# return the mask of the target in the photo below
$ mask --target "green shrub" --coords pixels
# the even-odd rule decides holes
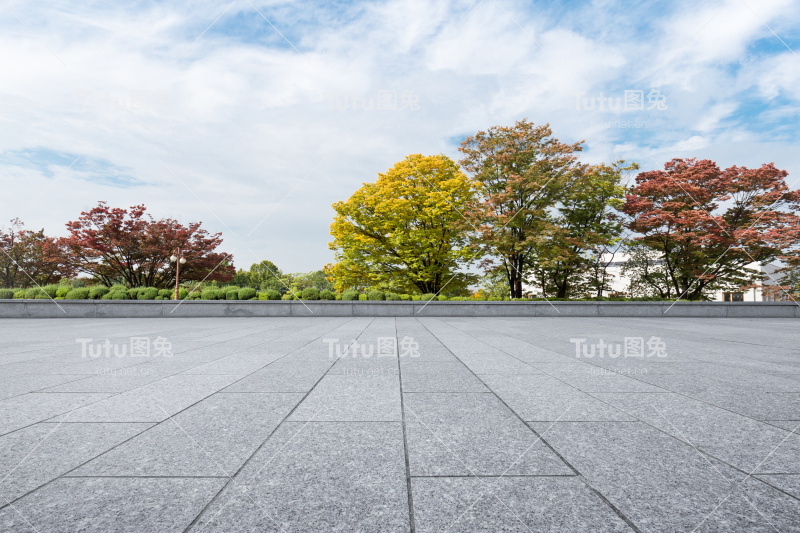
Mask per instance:
[[[236,299],[236,297],[232,298],[228,298],[228,294],[233,293],[237,295],[238,298],[238,292],[241,288],[238,286],[226,286],[219,289],[226,295],[225,299]]]
[[[140,288],[137,294],[137,300],[155,300],[158,295],[159,297],[159,289],[152,287],[147,287],[143,288]]]
[[[385,300],[390,301],[397,301],[401,300],[401,295],[397,293],[391,292],[386,292],[385,295]]]
[[[14,290],[12,289],[0,289],[0,299],[13,299],[14,297]]]
[[[187,289],[183,288],[179,288],[178,295],[179,299],[182,300],[188,297],[189,292]],[[173,291],[173,295],[174,297],[174,293]]]
[[[372,290],[367,293],[367,300],[374,301],[382,301],[386,299],[384,292],[377,290]]]
[[[100,299],[108,293],[110,292],[110,289],[104,286],[99,285],[89,288],[89,299]]]
[[[274,289],[268,289],[258,293],[258,300],[280,300],[281,298],[280,292]]]
[[[229,300],[238,300],[238,291],[239,289],[231,291],[225,291],[224,294],[224,299]]]
[[[428,293],[421,295],[420,300],[423,301],[428,301],[436,299],[436,294],[432,293]]]
[[[343,300],[359,300],[359,292],[354,290],[346,290],[342,293],[341,298]]]
[[[17,299],[24,299],[25,297],[25,290],[23,289],[19,289],[14,292],[14,298]]]
[[[67,294],[71,288],[68,286],[61,286],[57,289],[56,293],[56,297],[59,298],[65,298]]]
[[[441,294],[437,297],[439,301],[447,301],[450,299],[446,296]]]
[[[249,287],[243,287],[238,292],[238,300],[250,300],[256,298],[257,294],[256,289]]]
[[[174,289],[160,289],[158,292],[158,297],[160,297],[164,299],[172,299],[174,296]]]
[[[112,290],[107,293],[101,297],[101,299],[108,300],[125,300],[129,298],[128,290],[122,289],[123,290],[116,289],[118,290]]]
[[[80,300],[89,299],[89,288],[72,288],[67,294],[65,298],[73,300]]]
[[[197,291],[189,292],[187,290],[187,294],[181,299],[192,300],[197,300],[201,299],[201,291]],[[180,292],[179,295],[180,297]]]
[[[36,294],[34,298],[37,299],[51,299],[51,298],[44,290],[40,289],[36,292]]]
[[[301,295],[301,299],[306,300],[320,300],[320,294],[319,290],[315,287],[308,287],[302,291]]]
[[[201,299],[206,300],[213,300],[224,299],[224,293],[212,287],[209,287],[202,290]]]
[[[132,288],[128,289],[128,292],[130,299],[138,299],[138,293],[143,289],[139,288]]]
[[[322,300],[336,300],[336,294],[333,292],[329,290],[326,289],[319,292],[319,299]]]
[[[412,298],[411,295],[407,294],[401,294],[400,296],[400,300],[403,301],[411,301]]]
[[[45,285],[42,289],[47,295],[48,297],[53,298],[57,296],[57,292],[60,287],[60,285],[56,284],[48,284],[50,285]]]
[[[25,299],[35,299],[37,295],[38,295],[40,291],[39,287],[30,287],[32,288],[25,289]]]
[[[366,301],[367,299],[367,295],[363,293],[360,293],[359,296],[358,300],[362,301]]]
[[[295,300],[298,298],[292,293],[286,293],[280,298],[283,300]]]

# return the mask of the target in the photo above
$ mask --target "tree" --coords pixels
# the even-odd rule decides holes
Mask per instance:
[[[467,287],[476,276],[458,272],[459,268],[469,263],[474,255],[467,242],[467,226],[462,214],[474,199],[476,185],[459,171],[455,163],[444,155],[430,156],[414,154],[397,163],[373,183],[366,183],[345,202],[334,203],[336,216],[330,230],[334,238],[329,247],[334,250],[337,263],[327,267],[326,271],[338,290],[390,284],[409,292],[437,293],[446,287],[453,289]]]
[[[43,285],[57,282],[62,278],[68,278],[73,277],[75,273],[70,265],[63,240],[45,236],[43,229],[38,231],[26,230],[23,223],[20,219],[16,218],[11,220],[10,228],[6,231],[0,230],[0,274],[3,286],[7,288],[18,286],[26,287],[34,284]]]
[[[754,281],[758,272],[744,268],[751,262],[764,263],[777,258],[800,239],[800,220],[795,212],[800,206],[800,191],[791,191],[785,182],[786,171],[777,169],[772,163],[754,169],[733,166],[722,171],[712,160],[674,159],[665,164],[665,169],[639,173],[636,184],[627,196],[623,211],[632,217],[627,227],[640,235],[634,239],[656,254],[669,287],[667,294],[694,300],[704,299],[709,291],[722,288],[743,286]]]
[[[537,247],[531,258],[535,278],[544,295],[551,294],[558,298],[564,298],[587,295],[591,292],[601,295],[606,283],[605,278],[601,277],[599,264],[607,250],[619,242],[623,229],[621,217],[614,211],[622,206],[625,188],[621,183],[622,173],[639,168],[636,163],[626,166],[623,160],[610,165],[584,165],[576,168],[574,176],[570,178],[564,196],[552,216],[553,226],[542,244]]]
[[[150,216],[143,205],[132,206],[130,210],[122,208],[110,208],[104,201],[87,212],[82,212],[79,220],[66,223],[70,234],[66,241],[74,265],[77,270],[88,274],[107,286],[120,281],[131,287],[149,286],[162,288],[171,287],[175,281],[175,266],[169,259],[179,248],[187,261],[181,267],[181,280],[198,281],[202,280],[228,282],[236,271],[231,263],[232,257],[228,254],[213,252],[222,242],[221,234],[210,234],[197,222],[184,226],[173,219],[166,218],[157,220]]]
[[[553,137],[549,125],[537,126],[525,119],[509,127],[493,127],[465,140],[459,149],[464,155],[461,166],[480,183],[482,200],[477,208],[471,212],[471,219],[479,230],[478,243],[485,253],[498,256],[509,282],[511,297],[522,297],[522,284],[525,279],[532,255],[540,248],[555,227],[549,212],[562,198],[568,182],[574,174],[577,158],[575,153],[581,150],[582,141],[574,144],[564,144]]]

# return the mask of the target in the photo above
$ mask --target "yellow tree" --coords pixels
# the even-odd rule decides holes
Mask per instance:
[[[468,246],[468,226],[462,213],[470,208],[476,193],[476,184],[461,172],[453,161],[444,155],[428,156],[414,153],[396,164],[384,174],[379,174],[376,182],[366,183],[346,201],[333,204],[337,216],[331,226],[331,235],[335,238],[328,246],[335,251],[336,263],[326,269],[338,290],[376,286],[390,286],[397,290],[438,293],[446,286],[449,293],[462,290],[475,280],[475,276],[458,271],[471,261],[475,252]]]

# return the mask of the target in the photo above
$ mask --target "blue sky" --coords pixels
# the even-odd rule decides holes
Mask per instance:
[[[3,83],[0,87],[0,172],[0,225],[19,215],[30,227],[64,235],[64,224],[101,200],[123,207],[144,202],[155,216],[170,216],[186,222],[201,220],[210,231],[221,231],[238,267],[268,258],[287,271],[311,271],[332,260],[327,247],[333,204],[410,153],[457,155],[462,137],[494,125],[506,125],[525,117],[537,123],[549,122],[556,136],[567,143],[586,138],[585,161],[634,160],[646,171],[674,157],[712,158],[721,166],[774,163],[790,172],[789,183],[800,187],[800,154],[797,149],[800,115],[800,2],[787,0],[631,3],[606,1],[519,2],[502,0],[426,2],[417,1],[331,2],[195,1],[107,3],[63,0],[45,3],[11,0],[0,6]]]

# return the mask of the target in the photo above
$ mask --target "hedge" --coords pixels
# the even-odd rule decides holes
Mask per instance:
[[[367,293],[367,300],[374,301],[382,301],[386,299],[385,295],[382,291],[376,290],[372,290]]]
[[[262,291],[258,293],[258,300],[280,300],[281,296],[279,291],[272,289],[267,289],[269,290]]]
[[[14,297],[14,289],[0,289],[0,299],[13,299]]]
[[[257,294],[256,289],[249,287],[243,287],[238,292],[238,300],[250,300],[256,298]]]
[[[345,300],[349,301],[354,300],[359,300],[359,292],[354,290],[346,290],[342,293],[341,300]]]
[[[146,287],[144,288],[140,288],[137,293],[137,300],[154,300],[159,294],[159,289],[152,287]]]
[[[67,294],[65,298],[68,299],[82,300],[89,299],[89,292],[90,292],[88,288],[75,288],[70,290]]]
[[[104,286],[94,286],[89,289],[89,299],[101,299],[110,292],[110,289]]]
[[[336,293],[333,292],[329,290],[326,289],[319,292],[319,299],[322,300],[336,300]]]
[[[320,292],[317,288],[313,287],[309,287],[302,290],[301,295],[302,300],[320,300]]]

